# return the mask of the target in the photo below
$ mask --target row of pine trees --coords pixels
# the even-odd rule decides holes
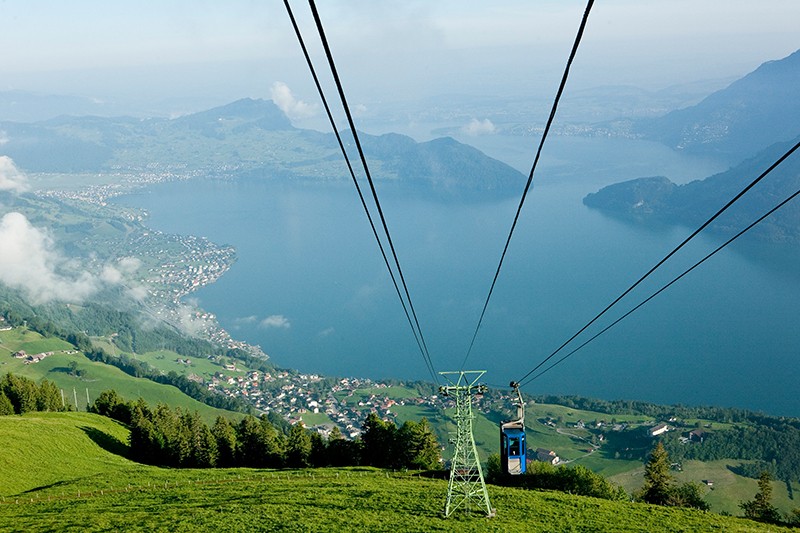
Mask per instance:
[[[53,382],[45,379],[39,384],[25,377],[7,373],[0,380],[0,415],[19,414],[38,411],[59,411],[66,410],[60,391]]]
[[[385,468],[430,470],[441,468],[441,448],[426,418],[418,422],[408,421],[399,427],[371,413],[364,422],[361,438],[347,441],[335,426],[328,439],[297,424],[291,426],[263,417],[246,416],[237,422],[219,416],[210,428],[197,413],[160,404],[153,409],[141,399],[135,402],[126,402],[112,390],[101,393],[90,409],[94,412],[121,421],[130,427],[130,458],[143,463],[174,467],[206,468],[211,467],[296,468],[331,466],[372,466]]]

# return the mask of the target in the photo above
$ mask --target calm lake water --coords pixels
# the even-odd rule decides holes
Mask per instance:
[[[330,375],[431,379],[409,328],[352,185],[288,185],[265,180],[261,182],[198,181],[162,184],[117,200],[121,203],[144,208],[150,213],[149,225],[162,231],[199,235],[237,248],[239,260],[218,282],[192,295],[235,336],[263,347],[277,365]],[[794,248],[748,242],[729,247],[626,320],[526,387],[527,392],[583,395],[611,399],[639,399],[663,403],[706,404],[762,409],[771,413],[800,416],[800,326],[800,253]],[[685,158],[655,144],[628,140],[556,138],[549,142],[533,189],[526,204],[482,328],[466,368],[487,369],[486,382],[501,386],[522,377],[651,267],[691,231],[677,226],[642,227],[616,220],[582,206],[582,197],[606,184],[635,177],[665,175],[680,183],[725,170],[715,161]],[[382,202],[436,371],[460,369],[519,200],[458,204],[383,195]],[[663,270],[622,302],[593,332],[607,324],[722,242],[712,236],[699,239]],[[528,174],[534,140],[496,136],[474,139],[476,146]]]

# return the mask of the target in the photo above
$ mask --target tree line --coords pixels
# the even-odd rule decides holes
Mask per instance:
[[[258,418],[248,414],[238,422],[219,416],[210,428],[198,414],[160,404],[151,409],[143,399],[125,402],[113,389],[100,394],[91,407],[91,411],[120,421],[130,428],[130,458],[139,462],[161,466],[201,468],[221,467],[292,468],[336,466],[372,466],[386,468],[431,470],[441,468],[441,448],[427,420],[407,421],[399,427],[371,413],[363,424],[361,437],[355,440],[346,440],[335,426],[327,439],[297,423],[292,426],[264,415]]]
[[[768,425],[738,425],[728,429],[704,433],[703,442],[686,445],[680,443],[678,434],[669,434],[664,437],[664,445],[673,459],[679,461],[688,460],[711,461],[722,459],[752,460],[756,463],[744,463],[736,467],[736,473],[758,479],[763,471],[767,471],[776,478],[787,482],[800,480],[800,430],[791,423]]]
[[[53,382],[45,379],[39,384],[25,377],[7,373],[0,380],[0,415],[23,414],[28,412],[43,411],[62,411],[66,410],[63,403],[60,391]]]
[[[532,398],[537,402],[560,405],[571,408],[615,415],[643,415],[654,419],[667,420],[673,417],[680,419],[702,419],[722,423],[739,423],[748,422],[761,425],[772,425],[791,424],[800,429],[800,419],[781,417],[776,417],[744,409],[707,406],[661,405],[635,400],[609,400],[595,399],[576,396],[541,395]]]

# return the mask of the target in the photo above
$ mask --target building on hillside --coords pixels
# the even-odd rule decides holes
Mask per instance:
[[[702,443],[707,435],[706,431],[702,429],[693,429],[689,434],[689,440]]]
[[[561,461],[560,459],[554,451],[542,448],[537,448],[535,458],[537,461],[549,463],[553,465],[558,465]]]
[[[663,434],[669,431],[669,427],[666,423],[662,423],[652,427],[648,431],[649,437],[655,437],[659,435]]]

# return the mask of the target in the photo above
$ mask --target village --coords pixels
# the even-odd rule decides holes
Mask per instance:
[[[394,408],[409,405],[440,409],[443,405],[438,396],[392,399],[388,397],[389,385],[364,378],[324,378],[315,374],[293,373],[282,369],[271,372],[248,371],[245,376],[231,377],[219,371],[207,384],[208,388],[230,397],[240,398],[251,404],[260,414],[276,413],[293,425],[300,423],[328,438],[334,426],[338,427],[344,437],[354,439],[361,435],[361,426],[369,414],[374,412],[383,419],[396,421],[397,414]],[[235,370],[235,364],[228,364],[225,370]],[[387,389],[387,394],[380,394],[381,389]]]

